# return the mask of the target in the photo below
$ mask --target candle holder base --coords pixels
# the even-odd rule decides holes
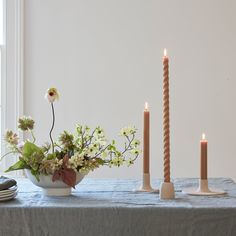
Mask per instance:
[[[150,187],[151,188],[146,188],[140,187],[139,189],[135,189],[134,192],[142,192],[155,193],[159,194],[159,189],[154,189]]]
[[[174,184],[171,182],[164,182],[161,184],[160,191],[160,199],[164,200],[173,199],[175,198]]]
[[[208,184],[208,180],[206,179],[199,179],[199,187],[194,189],[194,188],[183,189],[182,192],[190,195],[200,196],[204,196],[219,195],[225,194],[226,192],[222,190],[216,189],[209,189]]]
[[[133,190],[136,192],[146,192],[155,193],[159,193],[159,190],[157,189],[153,189],[150,184],[150,175],[148,172],[147,174],[143,174],[143,181],[142,186],[138,189]]]

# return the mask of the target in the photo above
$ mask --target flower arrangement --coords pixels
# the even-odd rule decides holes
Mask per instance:
[[[77,172],[83,173],[87,173],[101,166],[106,165],[110,167],[115,166],[119,167],[124,164],[131,166],[139,155],[140,151],[139,149],[140,141],[135,138],[136,132],[135,127],[125,127],[120,130],[120,135],[125,139],[123,149],[119,150],[116,144],[116,141],[108,142],[103,129],[99,126],[91,130],[88,126],[78,124],[77,123],[74,134],[64,130],[59,136],[56,142],[53,141],[52,134],[55,122],[55,115],[53,103],[59,98],[59,95],[56,88],[49,88],[45,96],[51,105],[53,118],[52,125],[49,134],[51,143],[46,143],[42,146],[36,145],[36,139],[33,132],[35,124],[34,120],[29,117],[25,117],[19,118],[18,127],[21,132],[26,132],[31,134],[31,138],[24,142],[19,140],[18,135],[11,130],[8,130],[5,135],[5,140],[7,143],[10,151],[3,156],[10,154],[16,154],[20,157],[18,161],[7,169],[6,172],[24,169],[29,169],[39,182],[40,178],[40,175],[52,175],[52,181],[61,180],[69,186],[75,187]]]

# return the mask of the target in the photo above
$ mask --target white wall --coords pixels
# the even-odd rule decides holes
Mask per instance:
[[[236,33],[236,18],[235,14],[236,2],[232,0],[220,0],[196,1],[182,0],[176,1],[142,0],[25,0],[25,114],[30,115],[36,120],[38,141],[49,140],[48,133],[51,123],[50,107],[43,97],[47,87],[56,86],[61,94],[61,99],[56,105],[56,126],[54,136],[64,129],[72,130],[74,124],[78,121],[93,126],[100,124],[105,128],[109,137],[114,137],[120,128],[131,123],[138,127],[140,139],[142,135],[142,113],[144,102],[148,101],[151,107],[151,171],[154,177],[162,177],[163,164],[162,145],[162,55],[164,46],[168,48],[170,59],[171,140],[171,165],[172,177],[197,177],[199,173],[199,141],[202,131],[206,132],[209,143],[209,173],[210,177],[220,176],[236,178],[236,158],[235,154],[236,140],[236,73],[235,69]],[[130,178],[141,177],[141,159],[131,168],[110,169],[105,167],[92,173],[89,177],[111,177]]]

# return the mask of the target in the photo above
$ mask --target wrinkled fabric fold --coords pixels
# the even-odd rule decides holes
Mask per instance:
[[[227,191],[226,195],[211,197],[203,197],[191,196],[178,192],[183,188],[197,186],[199,180],[195,179],[177,179],[173,181],[175,185],[176,193],[176,199],[167,201],[159,200],[158,194],[138,193],[132,191],[140,186],[141,181],[135,180],[97,180],[86,178],[76,187],[71,196],[67,197],[51,197],[43,196],[41,190],[26,179],[17,179],[19,190],[18,195],[16,199],[8,202],[0,203],[0,235],[14,236],[21,235],[48,235],[52,236],[69,235],[124,236],[146,236],[163,235],[198,236],[205,235],[209,236],[232,235],[236,235],[236,184],[229,178],[209,179],[209,185]],[[161,180],[154,180],[152,186],[158,187]]]

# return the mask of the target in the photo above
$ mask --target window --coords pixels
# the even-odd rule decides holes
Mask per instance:
[[[0,0],[0,45],[3,45],[4,39],[4,34],[5,36],[4,29],[4,12],[5,12],[4,10],[5,6],[3,5],[5,5],[3,0]]]
[[[4,115],[5,105],[4,107],[5,99],[5,92],[4,88],[6,83],[5,68],[5,60],[6,62],[5,51],[6,48],[5,45],[5,2],[4,0],[0,0],[0,78],[1,76],[0,85],[0,114],[1,112],[0,119],[0,131],[1,135],[0,144],[0,152],[1,154],[5,151],[3,145],[3,141],[4,121]],[[1,163],[0,168],[1,171],[3,166],[3,165]]]
[[[6,153],[5,145],[3,141],[3,134],[7,128],[17,131],[17,118],[23,114],[23,22],[23,18],[24,0],[0,0],[0,35],[0,55],[1,60],[0,64],[1,72],[0,74],[1,78],[0,86],[1,96],[0,102],[1,122],[0,133],[1,131],[1,154]],[[16,161],[16,157],[12,156],[4,159],[0,164],[0,171],[2,171],[12,164]]]

